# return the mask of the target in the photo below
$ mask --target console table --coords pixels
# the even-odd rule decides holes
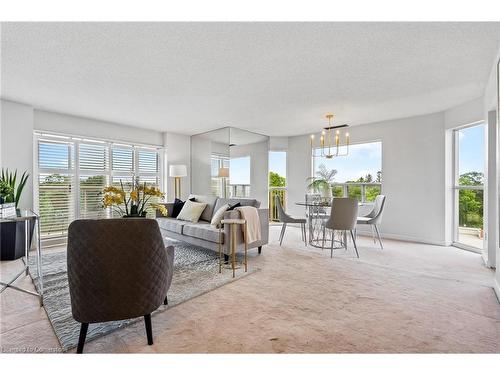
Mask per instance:
[[[43,306],[43,286],[42,265],[41,250],[40,227],[39,215],[30,210],[20,210],[16,216],[0,219],[0,223],[19,222],[25,221],[25,257],[24,266],[18,274],[8,282],[0,282],[2,286],[0,293],[4,292],[7,288],[11,288],[15,290],[37,296],[39,298],[40,306]],[[21,288],[12,284],[21,277],[21,275],[25,274],[25,276],[29,275],[30,267],[29,261],[30,251],[30,235],[29,237],[30,226],[28,225],[31,220],[35,220],[35,224],[37,236],[36,252],[37,254],[37,274],[39,283],[38,288],[35,285],[36,292]]]

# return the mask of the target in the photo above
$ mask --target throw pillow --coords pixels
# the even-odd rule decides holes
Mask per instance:
[[[203,211],[206,207],[207,203],[200,203],[189,200],[185,202],[185,203],[181,211],[177,217],[178,220],[191,221],[189,222],[197,223]]]
[[[172,214],[171,212],[171,217],[176,218],[181,211],[185,203],[185,202],[177,198],[175,198],[173,205]],[[194,202],[195,198],[194,198],[189,199]]]
[[[224,218],[224,214],[229,208],[230,207],[229,204],[225,204],[219,208],[214,214],[211,221],[211,225],[215,226],[217,229],[220,225],[220,223],[223,218]]]
[[[241,203],[239,202],[235,203],[237,204],[232,205],[231,204],[227,210],[228,211],[234,210],[235,208],[240,207],[241,207]]]

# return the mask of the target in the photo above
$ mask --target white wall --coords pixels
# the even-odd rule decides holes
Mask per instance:
[[[169,133],[164,133],[164,145],[167,150],[167,174],[169,165],[183,164],[187,166],[188,176],[181,178],[181,199],[185,200],[188,196],[191,190],[190,177],[191,169],[190,165],[191,155],[191,143],[190,136],[167,132]],[[174,199],[174,178],[167,175],[167,201],[172,202]]]
[[[213,147],[214,142],[203,136],[199,135],[191,137],[191,146],[192,150],[191,159],[191,193],[196,194],[205,195],[211,193],[211,155],[213,151]],[[226,154],[229,147],[230,146],[226,146]]]
[[[26,170],[30,175],[24,189],[19,206],[21,208],[33,208],[33,198],[32,194],[33,188],[33,110],[31,106],[4,100],[1,100],[1,122],[0,159],[2,168],[8,168],[12,171],[17,169],[19,176]]]
[[[387,237],[438,244],[446,244],[444,216],[446,210],[445,187],[445,150],[444,113],[428,115],[351,127],[350,136],[352,144],[382,140],[382,170],[383,176],[382,191],[387,197],[386,206],[381,231]],[[309,135],[289,138],[288,161],[294,168],[289,168],[288,185],[288,210],[293,214],[303,214],[304,209],[295,205],[295,202],[304,200],[306,180],[311,174]]]
[[[161,132],[120,124],[102,121],[53,112],[44,111],[35,109],[34,114],[34,126],[35,130],[63,133],[64,134],[85,136],[95,138],[111,140],[117,140],[127,142],[159,146],[163,146],[163,138]]]

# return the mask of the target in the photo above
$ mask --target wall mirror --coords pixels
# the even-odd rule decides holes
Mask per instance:
[[[264,135],[232,127],[227,127],[191,136],[191,189],[193,194],[207,194],[225,198],[250,197],[258,199],[263,207],[267,207],[268,202],[268,165],[269,137]]]

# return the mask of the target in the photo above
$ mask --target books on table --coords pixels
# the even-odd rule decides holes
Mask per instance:
[[[10,218],[11,217],[16,216],[16,212],[15,203],[3,203],[5,204],[0,204],[0,219]]]

